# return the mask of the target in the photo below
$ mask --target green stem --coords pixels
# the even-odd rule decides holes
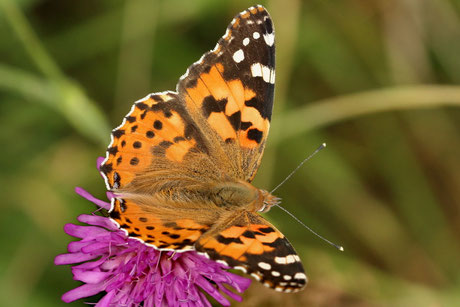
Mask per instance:
[[[270,145],[275,145],[286,138],[293,137],[302,133],[355,118],[359,116],[380,112],[391,111],[426,108],[436,108],[448,106],[455,106],[460,107],[460,86],[442,85],[416,85],[412,86],[406,86],[387,88],[354,94],[346,95],[317,101],[300,108],[285,112],[274,119],[271,131],[274,132],[270,140]]]

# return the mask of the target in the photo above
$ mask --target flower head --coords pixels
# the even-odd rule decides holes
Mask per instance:
[[[96,306],[125,306],[129,307],[140,306],[148,307],[153,306],[211,306],[204,292],[224,306],[229,306],[230,302],[222,295],[225,294],[234,299],[240,301],[240,296],[229,290],[228,286],[241,293],[249,287],[250,280],[227,271],[227,267],[193,251],[182,252],[160,251],[126,235],[111,219],[103,216],[82,214],[78,217],[79,221],[88,225],[67,224],[64,228],[66,233],[81,240],[69,243],[68,248],[68,253],[59,255],[55,259],[55,265],[71,264],[74,279],[83,282],[84,284],[64,294],[61,299],[65,302],[69,302],[103,292],[107,292]],[[76,192],[83,197],[104,209],[110,209],[110,203],[97,199],[81,188],[76,188]],[[114,196],[109,192],[107,197],[110,199]],[[98,167],[102,160],[98,159]]]

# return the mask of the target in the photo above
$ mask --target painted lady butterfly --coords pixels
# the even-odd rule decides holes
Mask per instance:
[[[274,28],[268,12],[260,5],[243,11],[235,17],[213,50],[204,54],[200,60],[190,66],[178,82],[176,91],[154,93],[136,102],[120,126],[113,130],[105,161],[101,167],[108,189],[118,196],[113,199],[110,215],[127,234],[161,250],[185,251],[196,250],[212,259],[249,274],[268,287],[285,292],[298,291],[306,285],[307,279],[298,255],[283,234],[257,213],[266,212],[279,200],[266,191],[255,188],[250,184],[259,166],[268,133],[274,97],[275,63]]]

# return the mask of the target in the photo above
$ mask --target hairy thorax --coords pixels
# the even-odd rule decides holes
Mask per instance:
[[[209,192],[209,198],[214,204],[220,207],[227,208],[230,210],[234,210],[239,207],[246,210],[254,212],[266,212],[274,205],[279,204],[279,199],[266,191],[259,189],[244,181],[240,181],[236,182],[224,182],[213,187]]]

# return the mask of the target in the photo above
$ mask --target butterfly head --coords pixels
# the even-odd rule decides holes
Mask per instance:
[[[262,206],[256,211],[264,213],[269,211],[271,208],[272,207],[281,203],[281,198],[279,198],[269,193],[268,191],[264,190],[259,190],[262,197],[263,197]]]

